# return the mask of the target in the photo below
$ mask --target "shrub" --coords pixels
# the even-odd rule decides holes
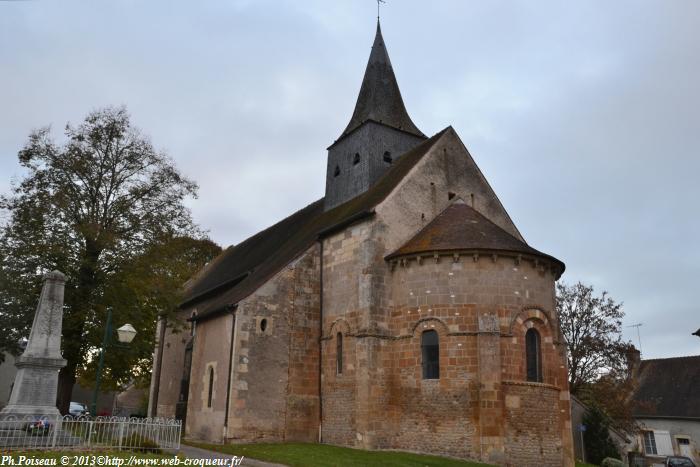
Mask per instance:
[[[618,459],[613,458],[609,457],[607,457],[600,463],[601,467],[625,467],[625,463]]]
[[[595,406],[591,406],[584,415],[583,420],[583,424],[587,426],[584,435],[584,440],[586,452],[586,460],[591,463],[600,465],[603,460],[607,458],[620,459],[619,453],[609,434],[609,422],[608,418],[602,410]]]

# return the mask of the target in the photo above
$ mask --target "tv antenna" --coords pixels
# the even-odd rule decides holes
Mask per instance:
[[[642,323],[639,323],[631,325],[625,327],[629,328],[633,328],[632,327],[636,328],[638,339],[639,351],[641,355],[642,350],[641,345],[640,329],[639,328],[644,324]]]

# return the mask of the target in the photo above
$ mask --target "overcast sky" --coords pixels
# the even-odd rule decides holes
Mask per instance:
[[[700,305],[696,293],[700,285],[700,4],[697,0],[447,1],[389,0],[382,7],[382,30],[408,111],[419,128],[429,136],[452,124],[530,245],[564,260],[568,268],[562,280],[587,282],[625,304],[625,325],[640,324],[643,358],[700,354],[700,338],[691,335],[700,325]],[[326,149],[340,134],[350,118],[374,35],[377,4],[372,0],[247,0],[211,2],[148,1],[79,2],[47,1],[0,1],[0,191],[7,192],[12,178],[22,176],[15,157],[32,129],[51,124],[58,139],[66,122],[77,123],[93,108],[126,104],[134,122],[200,186],[198,199],[190,203],[195,220],[221,245],[235,244],[324,195]],[[637,344],[635,328],[625,328],[626,336]]]

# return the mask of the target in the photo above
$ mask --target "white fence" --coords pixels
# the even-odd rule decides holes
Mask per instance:
[[[79,450],[98,449],[110,449],[140,451],[157,451],[161,449],[179,449],[182,425],[180,420],[155,418],[96,417],[95,418],[66,416],[56,420],[31,418],[19,419],[10,417],[0,420],[0,450],[17,449],[75,449]]]

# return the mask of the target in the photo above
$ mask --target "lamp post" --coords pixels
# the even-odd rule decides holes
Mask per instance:
[[[100,357],[96,377],[96,382],[91,405],[91,412],[93,416],[97,416],[97,401],[101,379],[101,375],[104,364],[104,356],[109,345],[112,332],[112,311],[110,307],[108,310],[105,332],[100,353]],[[133,340],[137,332],[131,324],[126,324],[117,329],[117,337],[119,342],[127,344]]]

